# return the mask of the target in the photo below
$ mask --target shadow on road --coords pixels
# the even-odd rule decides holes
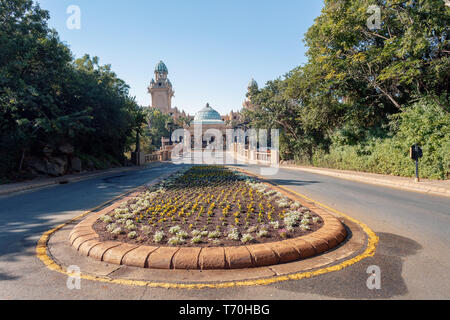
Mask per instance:
[[[1,271],[0,272],[0,281],[3,281],[14,280],[18,279],[18,277],[9,275],[6,274]]]
[[[316,181],[297,180],[285,179],[271,179],[270,181],[275,183],[279,185],[290,186],[303,186],[313,184],[317,184],[322,182]]]
[[[43,233],[79,214],[138,186],[145,184],[163,174],[165,170],[172,171],[177,167],[171,164],[167,164],[162,167],[151,167],[118,175],[114,174],[106,177],[94,178],[69,184],[54,186],[28,192],[15,194],[0,198],[0,262],[18,262],[24,257],[33,256],[37,241]],[[0,272],[0,280],[8,276]]]
[[[423,247],[418,243],[411,239],[388,233],[378,233],[380,240],[375,256],[364,260],[356,264],[341,271],[330,273],[314,278],[276,284],[274,286],[281,290],[291,291],[297,293],[302,293],[315,294],[340,299],[385,299],[395,297],[400,297],[408,293],[408,289],[402,277],[402,272],[404,260],[407,256],[415,255]],[[381,268],[381,290],[369,290],[366,285],[369,274],[366,273],[368,267],[375,265]]]
[[[323,182],[312,180],[301,180],[297,175],[295,179],[286,179],[276,178],[276,174],[275,176],[270,176],[264,177],[275,183],[279,185],[292,186],[305,186],[307,185],[323,183]],[[259,169],[260,171],[260,167],[251,166],[240,164],[233,164],[234,167],[239,167],[247,170],[251,172],[260,174]]]

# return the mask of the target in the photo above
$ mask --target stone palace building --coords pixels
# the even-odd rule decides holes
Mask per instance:
[[[225,129],[230,129],[241,120],[241,113],[232,111],[226,115],[221,115],[208,104],[194,115],[196,116],[191,116],[176,107],[172,107],[172,99],[174,96],[175,92],[171,83],[168,77],[169,72],[167,67],[163,61],[160,61],[156,66],[154,72],[155,76],[151,81],[148,90],[151,96],[151,107],[158,109],[164,114],[168,114],[172,116],[175,121],[181,118],[191,119],[190,126],[184,128],[190,131],[192,142],[194,138],[194,130],[195,126],[201,125],[203,130],[202,135],[204,145],[214,140],[214,137],[205,134],[208,130],[213,129],[219,130],[224,138],[227,130]],[[167,144],[167,139],[163,139],[163,145]],[[191,145],[193,146],[193,141]]]
[[[212,116],[215,119],[208,119],[212,121],[221,120],[225,123],[238,122],[241,118],[241,113],[232,111],[226,115],[219,115],[221,119],[216,119],[218,113],[213,109],[210,106],[199,111],[195,116],[191,116],[176,107],[172,107],[172,99],[175,93],[172,84],[168,78],[168,69],[164,62],[160,61],[156,66],[154,72],[155,76],[151,81],[148,90],[151,96],[151,102],[150,106],[158,109],[164,114],[170,114],[175,120],[181,117],[187,118],[196,121],[205,120],[204,117]]]
[[[151,96],[151,102],[150,106],[159,110],[164,114],[171,116],[174,123],[183,124],[185,130],[181,137],[175,137],[175,143],[183,142],[184,150],[190,145],[190,148],[195,150],[199,147],[203,149],[212,147],[212,149],[219,150],[218,143],[227,148],[226,142],[230,142],[235,156],[252,161],[266,164],[277,163],[279,154],[277,150],[259,150],[258,146],[250,145],[248,139],[247,132],[247,126],[241,113],[232,111],[226,115],[221,115],[208,104],[197,112],[195,116],[191,116],[176,107],[172,107],[172,99],[175,93],[171,82],[168,77],[168,68],[161,60],[156,66],[154,71],[155,77],[151,80],[148,91]],[[171,154],[174,149],[175,145],[169,143],[170,139],[167,137],[162,139],[162,149],[155,154],[149,155],[138,155],[139,160],[138,164],[159,160],[165,161],[171,158]],[[252,89],[257,89],[258,84],[252,79],[248,86],[249,93]],[[248,98],[243,104],[243,108],[252,109],[252,103]],[[228,129],[240,129],[236,131],[231,130],[232,134],[230,141],[227,141],[227,137]],[[243,133],[243,139],[237,139],[237,134],[239,134]],[[177,121],[181,118],[189,121]]]

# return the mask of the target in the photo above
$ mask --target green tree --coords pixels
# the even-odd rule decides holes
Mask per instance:
[[[330,86],[345,87],[354,88],[355,81],[369,88],[374,96],[380,96],[384,104],[390,104],[399,111],[413,94],[433,93],[439,96],[447,91],[449,76],[449,57],[448,26],[450,21],[449,8],[445,6],[443,0],[362,0],[354,1],[326,0],[323,11],[305,36],[305,42],[309,48],[308,52],[309,62],[316,68],[324,72],[325,80],[329,80]],[[372,31],[367,28],[368,7],[375,4],[381,8],[381,29]]]
[[[0,174],[3,176],[22,169],[26,158],[31,157],[42,157],[44,147],[56,148],[63,143],[69,143],[74,146],[77,154],[99,159],[106,166],[108,162],[120,163],[124,158],[124,152],[129,150],[133,134],[138,131],[145,118],[142,110],[130,96],[128,86],[113,73],[110,66],[100,66],[98,58],[91,58],[87,55],[80,59],[74,60],[70,51],[59,39],[56,31],[49,29],[47,25],[49,14],[31,0],[1,0],[0,5],[0,134]]]
[[[410,108],[416,108],[416,101],[433,101],[433,105],[441,108],[444,115],[450,111],[448,94],[450,67],[450,53],[448,27],[450,18],[450,9],[440,0],[325,0],[322,12],[306,34],[304,40],[308,48],[308,63],[296,68],[281,78],[268,82],[264,88],[250,88],[247,96],[252,103],[243,111],[254,127],[276,127],[282,129],[281,145],[282,157],[286,159],[295,159],[302,163],[389,173],[405,174],[394,168],[407,162],[406,154],[409,147],[402,144],[403,151],[394,153],[392,159],[385,158],[387,165],[383,168],[365,163],[383,145],[393,151],[391,141],[413,140],[413,135],[406,137],[404,130],[393,130],[391,119],[396,116],[402,117],[407,115]],[[428,168],[432,166],[440,167],[439,174],[429,169],[429,176],[445,176],[445,157],[437,156],[438,148],[430,148],[430,161],[425,162]],[[367,24],[370,13],[367,9],[376,4],[381,10],[380,29],[370,30]],[[441,143],[443,136],[424,135],[421,141],[426,145],[432,138],[437,145],[448,146]],[[432,120],[424,116],[416,122],[424,125]],[[447,122],[448,117],[442,117],[440,121]]]
[[[149,108],[146,115],[148,122],[144,133],[148,140],[148,146],[146,152],[151,152],[158,149],[162,146],[161,142],[161,138],[169,136],[169,132],[167,124],[171,121],[170,115],[166,115],[164,114],[156,108]]]

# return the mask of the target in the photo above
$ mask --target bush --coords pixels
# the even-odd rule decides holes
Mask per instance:
[[[420,162],[420,174],[422,178],[437,179],[448,179],[450,172],[450,115],[437,102],[424,98],[404,111],[392,117],[390,136],[383,138],[370,138],[356,145],[338,146],[334,143],[328,152],[319,150],[314,153],[311,165],[346,170],[352,170],[409,177],[415,176],[415,166],[409,155],[409,148],[416,143],[422,147],[424,155]]]

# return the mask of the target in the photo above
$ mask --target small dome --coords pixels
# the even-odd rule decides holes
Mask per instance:
[[[155,72],[162,73],[166,73],[166,74],[168,73],[168,69],[166,65],[165,65],[163,61],[161,61],[156,65],[155,70]]]
[[[208,105],[210,104],[207,104],[207,106],[199,111],[195,116],[194,119],[193,123],[196,124],[213,124],[224,123],[222,119],[220,114],[215,110]]]
[[[252,78],[248,85],[248,88],[254,88],[252,87],[258,88],[258,83]]]

